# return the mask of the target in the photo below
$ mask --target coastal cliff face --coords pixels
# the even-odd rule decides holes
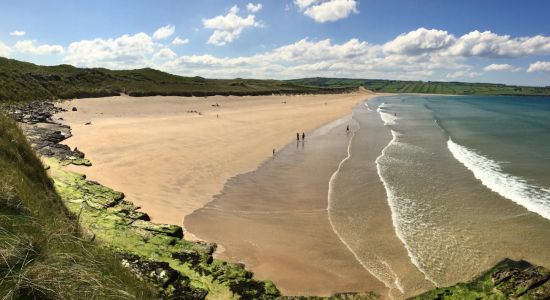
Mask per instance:
[[[22,105],[7,107],[6,112],[19,122],[33,148],[42,155],[42,160],[49,172],[56,192],[71,215],[75,217],[83,238],[89,242],[95,242],[116,255],[122,264],[140,279],[154,286],[157,290],[157,297],[163,299],[204,299],[208,296],[215,299],[272,299],[279,296],[279,291],[270,281],[255,281],[242,264],[232,264],[216,260],[212,256],[217,245],[198,242],[190,242],[183,239],[184,233],[180,226],[150,223],[148,215],[130,202],[124,200],[124,194],[113,190],[96,182],[87,180],[84,175],[66,171],[61,168],[65,164],[87,165],[91,164],[78,149],[71,150],[68,146],[59,143],[71,136],[70,128],[53,120],[53,114],[59,110],[52,103],[38,101]]]

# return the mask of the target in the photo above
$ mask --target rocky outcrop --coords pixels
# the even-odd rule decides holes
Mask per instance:
[[[59,143],[71,136],[71,130],[69,126],[60,123],[53,120],[54,114],[65,110],[54,105],[53,103],[45,101],[36,101],[21,105],[13,105],[5,107],[4,111],[9,115],[22,124],[22,127],[31,145],[40,155],[48,157],[54,157],[62,161],[66,164],[84,165],[87,166],[91,165],[90,161],[86,159],[84,153],[75,148],[74,150],[67,146]]]
[[[550,299],[550,270],[540,266],[536,266],[524,261],[514,261],[509,259],[505,259],[499,263],[493,268],[472,281],[468,283],[460,283],[452,287],[438,288],[413,298],[418,300],[431,299],[537,299]]]
[[[132,270],[139,278],[152,282],[159,290],[159,297],[162,299],[180,299],[184,300],[191,299],[205,299],[208,292],[204,289],[192,287],[190,283],[190,278],[173,269],[168,263],[148,260],[132,254],[119,254],[122,260],[122,264]]]
[[[25,134],[35,150],[41,155],[54,180],[54,186],[67,207],[75,216],[82,228],[83,235],[86,239],[95,240],[121,257],[123,265],[127,266],[140,278],[154,284],[159,290],[159,299],[203,299],[211,292],[215,298],[262,299],[273,299],[279,296],[279,292],[271,282],[254,280],[251,272],[246,271],[242,264],[232,264],[216,260],[212,256],[216,248],[215,244],[200,242],[190,242],[183,239],[184,233],[182,227],[168,224],[158,224],[150,222],[150,217],[129,201],[124,200],[124,194],[113,190],[94,181],[87,180],[85,175],[63,170],[61,166],[67,164],[91,165],[84,157],[84,153],[59,143],[72,136],[70,128],[53,120],[53,114],[62,110],[55,107],[52,103],[40,101],[27,104],[23,106],[6,106],[3,110],[20,122]]]

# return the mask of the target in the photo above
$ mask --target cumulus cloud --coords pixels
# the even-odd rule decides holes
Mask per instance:
[[[537,62],[530,64],[530,65],[527,71],[530,72],[550,72],[550,62],[548,61],[537,61]]]
[[[418,28],[417,30],[402,34],[393,40],[384,45],[384,51],[391,53],[415,55],[425,52],[440,50],[447,47],[455,42],[455,37],[446,31],[440,30],[422,28]]]
[[[22,53],[32,54],[37,55],[60,54],[64,54],[64,48],[59,45],[52,45],[46,44],[38,45],[32,40],[24,40],[22,41],[18,41],[14,46],[15,50]]]
[[[138,33],[133,35],[124,35],[114,39],[105,39],[97,38],[93,40],[83,40],[78,42],[74,42],[69,45],[67,55],[63,62],[79,66],[94,67],[98,66],[116,68],[147,66],[150,56],[155,50],[154,43],[151,37],[144,33]]]
[[[462,36],[448,49],[448,54],[467,57],[471,56],[490,57],[494,58],[501,57],[517,57],[531,55],[545,55],[550,54],[550,37],[539,35],[531,37],[526,37],[512,38],[508,35],[498,35],[489,31],[481,32],[476,30]]]
[[[3,57],[9,57],[11,52],[11,48],[4,44],[5,43],[0,42],[0,56]]]
[[[158,40],[162,40],[167,38],[172,35],[175,31],[175,26],[170,25],[166,25],[166,26],[161,27],[156,30],[153,35],[153,39]]]
[[[261,27],[261,23],[257,22],[254,15],[250,14],[245,18],[238,16],[239,8],[235,5],[229,10],[228,14],[224,16],[220,15],[212,18],[203,20],[203,27],[209,29],[214,29],[213,33],[210,37],[207,43],[219,46],[225,45],[232,42],[239,37],[243,30],[250,27]]]
[[[172,42],[173,45],[184,45],[189,43],[189,39],[185,38],[186,39],[181,39],[180,37],[176,37]]]
[[[254,13],[258,12],[262,9],[263,5],[260,3],[255,4],[251,3],[248,3],[246,7],[248,12]]]
[[[477,77],[482,75],[482,73],[473,71],[465,70],[461,70],[457,71],[447,74],[446,77],[451,79],[464,78],[472,78]]]
[[[218,57],[211,55],[195,55],[179,57],[162,65],[165,69],[178,74],[197,75],[222,78],[240,77],[273,78],[290,78],[315,76],[340,77],[367,77],[405,79],[419,79],[434,75],[440,69],[452,70],[466,67],[453,62],[453,58],[444,60],[426,55],[413,57],[401,55],[386,55],[382,50],[380,45],[371,45],[364,41],[352,39],[342,43],[334,43],[331,39],[315,40],[306,38],[291,44],[282,46],[263,53],[249,56],[231,57]]]
[[[170,42],[162,43],[156,42],[152,36],[142,33],[121,36],[117,38],[88,40],[71,43],[67,49],[64,62],[80,66],[95,67],[100,66],[118,69],[125,68],[152,67],[173,73],[190,76],[195,75],[218,78],[245,77],[285,79],[290,78],[319,76],[332,77],[380,78],[414,80],[468,79],[480,76],[485,72],[505,71],[512,72],[521,70],[512,64],[500,64],[492,58],[504,57],[503,52],[521,56],[531,56],[545,53],[547,36],[538,36],[517,38],[492,34],[485,38],[476,39],[471,37],[484,34],[480,32],[473,32],[457,37],[443,30],[419,28],[410,32],[404,33],[382,44],[370,44],[363,40],[353,38],[346,41],[336,42],[330,39],[319,39],[305,38],[254,55],[225,57],[207,54],[201,54],[178,56],[169,46]],[[252,13],[247,16],[239,16],[239,8],[234,6],[226,14],[202,21],[205,27],[214,30],[209,42],[216,45],[221,45],[236,40],[245,28],[260,26]],[[539,61],[529,67],[528,72],[542,71],[550,73],[550,62]],[[324,3],[324,0],[300,0],[301,5],[295,0],[297,6],[302,5],[306,8]],[[187,43],[187,39],[174,36],[171,45],[181,45]],[[474,61],[471,56],[476,57],[475,62],[486,61],[485,67],[469,65]],[[0,45],[0,53],[9,51],[9,47],[4,45],[4,51]],[[520,51],[512,49],[518,49],[518,43],[524,48]],[[487,47],[493,40],[496,45]],[[496,57],[487,53],[497,53]]]
[[[521,68],[508,64],[491,64],[483,68],[484,71],[497,71],[516,72],[521,71]]]
[[[157,52],[154,56],[154,58],[161,59],[173,59],[178,56],[170,49],[168,48],[163,48]]]
[[[349,17],[353,13],[358,13],[358,4],[356,0],[294,0],[299,9],[303,11],[305,15],[320,23],[332,22]]]
[[[10,32],[9,35],[14,36],[19,36],[17,37],[23,36],[27,33],[26,32],[21,30],[17,30]]]

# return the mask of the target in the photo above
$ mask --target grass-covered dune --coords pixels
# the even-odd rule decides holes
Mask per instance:
[[[62,99],[111,96],[125,93],[134,96],[169,95],[180,96],[240,95],[259,95],[346,92],[348,88],[333,88],[307,87],[290,82],[271,80],[237,79],[227,80],[177,76],[149,68],[130,70],[110,70],[103,68],[79,68],[69,65],[47,66],[41,66],[30,63],[0,57],[0,102],[11,102],[50,99]]]
[[[550,96],[550,86],[542,87],[516,86],[500,84],[482,83],[444,82],[426,81],[409,81],[389,80],[367,79],[329,78],[323,78],[317,77],[315,78],[309,78],[290,80],[288,82],[299,85],[324,88],[352,88],[362,86],[367,89],[377,92],[402,93],[420,93],[441,94],[464,95],[495,95]]]
[[[137,279],[128,269],[123,267],[113,253],[100,248],[95,244],[84,239],[76,219],[71,216],[56,192],[52,182],[46,173],[42,164],[33,151],[16,123],[12,120],[0,114],[0,296],[5,299],[154,299],[156,292],[153,287]]]

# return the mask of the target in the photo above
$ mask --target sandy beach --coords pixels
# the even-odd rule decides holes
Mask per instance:
[[[279,149],[295,139],[296,132],[308,132],[326,123],[351,113],[352,108],[357,102],[376,96],[368,92],[359,92],[354,94],[285,96],[188,98],[184,97],[149,97],[137,98],[125,96],[104,98],[80,99],[61,103],[68,111],[59,115],[72,129],[73,137],[67,140],[67,144],[84,152],[93,163],[91,167],[70,166],[72,170],[84,173],[91,179],[124,192],[129,200],[140,206],[149,214],[153,221],[181,225],[185,216],[202,207],[221,191],[225,182],[233,176],[253,170],[265,159],[271,157],[273,149]],[[75,106],[78,111],[70,111]]]

